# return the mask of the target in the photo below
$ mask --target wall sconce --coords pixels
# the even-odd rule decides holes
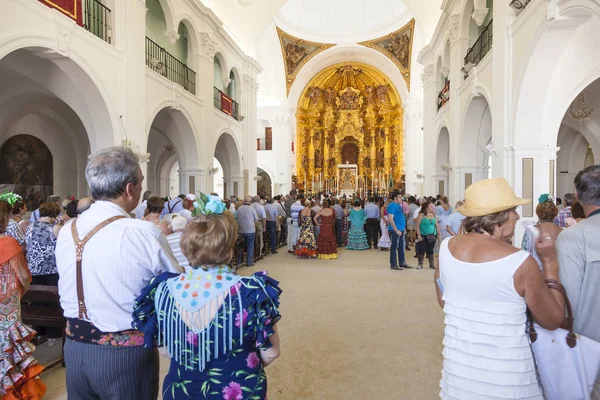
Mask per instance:
[[[453,170],[453,166],[448,163],[446,163],[441,166],[441,167],[444,171],[448,172]]]
[[[211,175],[215,174],[219,172],[219,167],[210,167],[208,168],[207,169],[209,174]]]

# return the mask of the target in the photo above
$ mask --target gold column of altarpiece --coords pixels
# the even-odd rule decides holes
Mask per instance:
[[[336,180],[338,165],[350,163],[358,165],[358,178],[359,192],[363,189],[383,192],[391,186],[399,189],[403,184],[403,110],[398,93],[387,77],[375,68],[360,63],[346,63],[329,67],[319,73],[309,82],[300,98],[297,115],[297,184],[299,188],[309,192],[322,191],[335,191],[339,184]]]

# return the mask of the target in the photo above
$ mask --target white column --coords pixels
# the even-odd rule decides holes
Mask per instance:
[[[185,194],[197,194],[197,192],[206,189],[203,187],[205,170],[197,168],[189,168],[185,170],[179,170],[179,192]]]
[[[274,172],[274,180],[273,185],[275,192],[272,194],[283,194],[288,193],[292,188],[292,184],[291,180],[292,174],[292,163],[295,155],[291,153],[291,144],[294,140],[295,112],[293,109],[289,108],[280,112],[276,117],[273,129],[273,149],[277,155],[281,155],[276,157],[276,164]]]
[[[123,3],[124,20],[127,21],[127,29],[123,29],[123,55],[124,59],[122,72],[123,76],[122,95],[123,102],[122,115],[122,121],[125,133],[131,144],[134,151],[140,153],[146,153],[146,140],[148,133],[146,129],[146,102],[145,29],[145,20],[146,8],[144,0],[132,0]]]

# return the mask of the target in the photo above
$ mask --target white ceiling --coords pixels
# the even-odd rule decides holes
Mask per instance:
[[[275,19],[276,24],[285,31],[299,37],[309,40],[321,40],[331,43],[353,43],[381,36],[397,29],[399,20],[410,20],[408,9],[401,1],[379,0],[289,0],[279,11]]]
[[[415,18],[417,32],[421,34],[425,44],[430,41],[440,16],[442,0],[199,0],[213,10],[232,34],[241,47],[249,54],[255,56],[266,29],[272,21],[286,23],[303,31],[308,35],[317,34],[321,37],[331,37],[330,42],[348,43],[354,36],[364,40],[381,36],[379,29],[410,16]],[[377,34],[369,38],[369,31],[373,31]]]

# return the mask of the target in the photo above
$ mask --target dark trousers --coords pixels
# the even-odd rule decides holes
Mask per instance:
[[[245,243],[247,250],[247,265],[249,265],[253,264],[254,247],[256,234],[254,233],[243,233],[242,235],[244,238]],[[241,266],[241,261],[240,264]]]
[[[406,264],[405,256],[404,235],[399,235],[393,230],[389,232],[391,241],[390,256],[390,266],[401,266]]]
[[[49,274],[47,275],[33,275],[31,285],[58,286],[59,274]],[[37,327],[37,326],[33,328],[38,332],[38,335],[47,335],[48,337],[53,339],[62,338],[62,329],[57,327]]]
[[[83,343],[67,339],[65,344],[64,351],[64,357],[66,368],[66,380],[68,400],[154,400],[158,399],[159,377],[159,357],[157,349],[147,349],[142,346],[120,347]]]
[[[368,218],[365,225],[367,237],[367,240],[370,248],[372,244],[376,248],[377,246],[378,240],[379,226],[379,220],[375,218]]]
[[[340,218],[341,219],[336,219],[335,221],[336,237],[337,245],[340,246],[342,245],[342,219]]]
[[[420,255],[427,254],[427,256],[430,256],[434,254],[435,244],[436,246],[436,241],[430,242],[429,243],[427,239],[424,235],[421,241],[416,243],[416,249],[417,255]]]
[[[271,253],[275,253],[277,250],[277,229],[276,231],[277,226],[276,221],[267,221],[266,224],[266,229],[269,233],[270,235],[269,239],[270,241]]]

